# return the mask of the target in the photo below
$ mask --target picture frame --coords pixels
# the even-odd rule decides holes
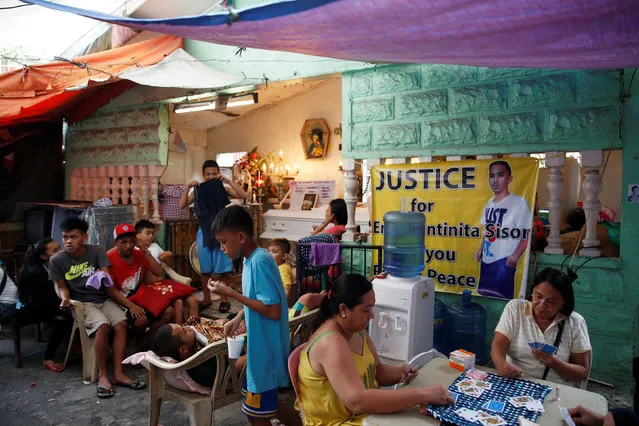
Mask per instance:
[[[305,193],[302,199],[301,210],[303,210],[310,211],[315,205],[317,201],[317,193]]]
[[[306,120],[300,133],[300,137],[304,154],[306,160],[321,160],[326,158],[329,149],[330,135],[330,130],[325,120],[321,118],[315,118]]]

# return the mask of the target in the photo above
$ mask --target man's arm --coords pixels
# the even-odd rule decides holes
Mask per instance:
[[[155,259],[151,253],[147,250],[145,253],[145,257],[148,262],[148,272],[150,272],[154,275],[160,277],[163,275],[162,268],[161,264]]]
[[[107,294],[108,296],[121,306],[122,306],[130,310],[132,316],[136,319],[141,319],[139,318],[145,317],[145,313],[144,309],[132,302],[127,299],[113,286],[106,288]]]
[[[70,301],[70,293],[65,280],[63,279],[55,280],[58,287],[58,295],[61,299],[60,308],[63,309],[67,309],[71,306]]]
[[[192,188],[199,185],[199,181],[193,180],[187,184],[185,189],[182,194],[178,203],[178,207],[182,209],[184,209],[188,207],[192,202],[193,204],[194,196],[191,194],[189,194],[191,188]]]

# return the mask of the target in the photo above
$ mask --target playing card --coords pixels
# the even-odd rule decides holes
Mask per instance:
[[[539,349],[546,353],[553,355],[557,352],[557,348],[555,346],[543,343],[541,347],[537,348]]]
[[[457,410],[455,410],[455,413],[464,419],[473,422],[475,421],[477,416],[477,412],[476,411],[465,408],[461,408]]]
[[[458,399],[460,395],[459,394],[454,392],[450,392],[450,393],[454,399],[455,402],[454,403],[456,404]]]
[[[465,379],[461,381],[455,385],[461,390],[467,387],[470,387],[474,385],[475,381],[471,379]]]
[[[504,419],[497,415],[492,415],[494,416],[490,416],[478,419],[481,424],[485,426],[502,426],[507,424],[507,423]]]
[[[524,396],[520,396],[514,397],[509,398],[508,402],[512,405],[518,408],[523,407],[528,403],[534,401],[532,397],[525,395]]]
[[[466,376],[472,379],[480,381],[486,379],[488,376],[488,374],[481,371],[473,368],[474,369],[471,369],[466,372]]]
[[[482,389],[489,390],[492,388],[492,384],[488,382],[482,381],[475,381],[474,386]]]
[[[529,411],[539,412],[541,413],[545,412],[545,410],[541,401],[537,400],[533,400],[525,404],[525,408]]]
[[[486,409],[489,411],[502,413],[506,404],[503,402],[494,400],[490,400],[487,404]]]
[[[472,386],[468,387],[466,387],[459,390],[466,395],[471,396],[476,398],[480,397],[483,393],[484,389]]]
[[[536,349],[536,343],[534,342],[528,342],[529,347],[532,349]]]

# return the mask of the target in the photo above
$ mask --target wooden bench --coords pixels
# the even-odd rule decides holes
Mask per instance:
[[[239,373],[235,368],[235,360],[229,360],[227,356],[227,345],[225,341],[219,341],[208,345],[189,358],[179,363],[170,363],[157,358],[149,358],[149,401],[150,405],[149,414],[149,425],[154,426],[158,424],[162,402],[166,398],[180,403],[186,407],[189,413],[191,426],[215,425],[215,410],[242,399],[241,388],[245,375],[245,369]],[[211,394],[205,395],[178,390],[165,385],[164,374],[166,370],[190,369],[214,357],[216,358],[217,366],[217,371]],[[318,314],[319,308],[289,320],[290,341],[292,345],[306,342],[312,333],[312,325]]]

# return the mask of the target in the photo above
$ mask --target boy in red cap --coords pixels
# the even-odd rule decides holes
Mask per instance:
[[[136,328],[143,329],[150,323],[151,335],[162,325],[174,322],[179,324],[183,323],[183,302],[180,298],[195,291],[186,285],[187,289],[177,288],[184,285],[177,283],[172,283],[159,289],[154,288],[154,277],[162,274],[161,267],[153,258],[150,252],[145,253],[135,248],[137,240],[137,234],[133,225],[129,224],[118,224],[114,230],[114,247],[106,253],[111,263],[111,274],[115,287],[127,298],[145,309],[147,318],[135,319],[134,324]],[[197,303],[195,299],[194,304],[197,308]],[[147,287],[141,289],[141,285]]]

